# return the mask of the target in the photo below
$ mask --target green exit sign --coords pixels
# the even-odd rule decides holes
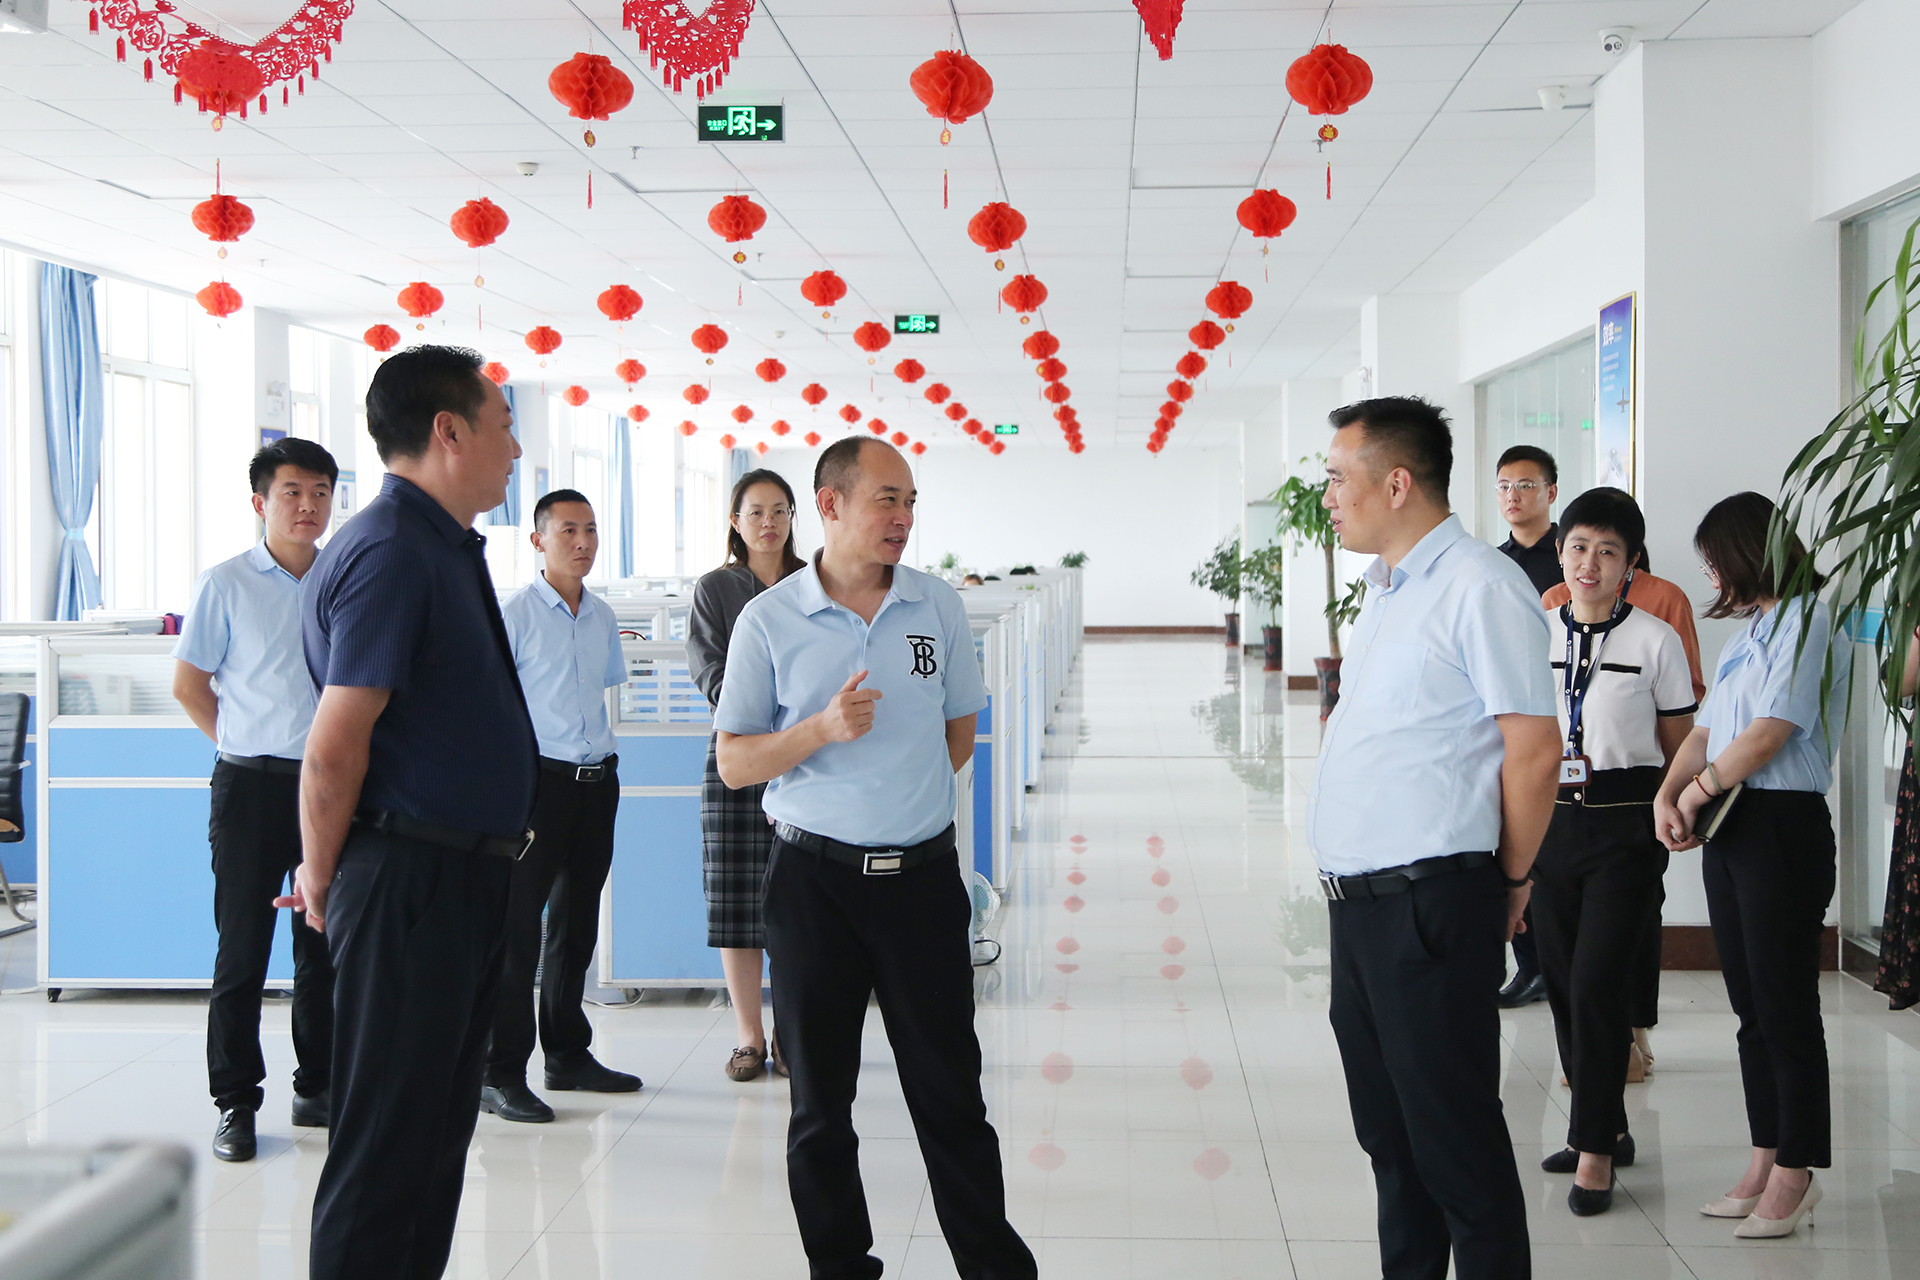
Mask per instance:
[[[938,314],[896,314],[894,321],[894,332],[900,334],[937,334],[940,330]]]
[[[697,108],[696,130],[698,139],[705,141],[753,141],[774,142],[783,141],[783,107],[779,105],[747,106],[723,106],[700,104]]]
[[[1019,434],[1020,427],[1016,424],[996,424],[993,429],[995,436],[1011,436]]]

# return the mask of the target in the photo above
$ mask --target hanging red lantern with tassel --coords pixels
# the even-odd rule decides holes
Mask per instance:
[[[881,436],[885,435],[888,429],[888,425],[882,420],[876,417],[869,420],[867,424],[869,430],[876,436]]]
[[[800,393],[803,400],[811,406],[816,407],[828,397],[828,391],[818,383],[809,383]]]
[[[924,392],[924,398],[931,403],[937,405],[941,404],[947,400],[951,394],[950,388],[941,383],[935,382],[927,387]]]
[[[784,420],[775,420],[770,426],[770,430],[777,436],[785,437],[791,430],[791,425]]]
[[[1175,420],[1183,413],[1182,405],[1172,400],[1167,400],[1161,405],[1159,410],[1162,420]]]
[[[770,446],[764,441],[755,442],[754,448],[757,454],[763,456],[767,454]]]
[[[958,422],[968,417],[968,411],[964,405],[956,401],[945,406],[943,411],[950,420]]]
[[[495,243],[509,226],[509,217],[501,208],[489,199],[482,198],[466,201],[449,219],[450,231],[470,248],[476,249]]]
[[[1196,352],[1190,351],[1182,356],[1175,367],[1181,377],[1190,380],[1197,378],[1207,370],[1208,364],[1207,360]]]
[[[239,310],[243,304],[242,296],[234,287],[224,281],[216,281],[196,292],[195,299],[207,313],[218,318],[224,318]]]
[[[998,456],[1004,453],[1006,449],[1005,443],[995,438],[989,446],[989,451],[993,456]]]
[[[889,438],[891,442],[897,447],[902,447],[908,444],[909,438],[906,433],[898,431],[894,431]]]
[[[1050,382],[1044,389],[1042,393],[1045,399],[1054,404],[1061,404],[1068,400],[1072,394],[1069,386],[1063,382]]]
[[[755,373],[763,382],[771,384],[780,381],[785,375],[787,371],[786,366],[778,359],[769,357],[758,362],[755,367]]]
[[[390,351],[399,343],[400,335],[397,330],[385,324],[376,324],[365,331],[363,338],[367,346],[382,354]]]
[[[510,370],[502,363],[496,361],[485,364],[481,372],[497,385],[503,385],[510,380]]]
[[[871,321],[862,324],[855,329],[853,338],[854,344],[871,356],[891,343],[891,335],[885,326]],[[870,357],[869,363],[874,363]]]
[[[850,425],[858,422],[862,416],[861,410],[850,404],[842,406],[838,412],[843,421]]]
[[[1056,355],[1062,347],[1058,339],[1048,331],[1042,330],[1030,334],[1023,340],[1022,349],[1028,357],[1037,360],[1043,359]]]
[[[1016,312],[1022,314],[1022,322],[1027,323],[1027,315],[1042,306],[1049,295],[1046,287],[1035,275],[1021,274],[1012,278],[1000,293],[1001,299]]]
[[[1167,384],[1166,391],[1171,401],[1184,403],[1193,396],[1194,390],[1190,383],[1184,381],[1176,380]]]
[[[976,419],[968,418],[961,425],[962,431],[970,437],[976,437],[985,429],[982,423]]]
[[[597,307],[608,319],[617,323],[624,323],[633,319],[643,307],[643,298],[637,291],[623,284],[615,284],[604,290],[597,297]]]
[[[690,6],[678,0],[625,0],[622,9],[622,27],[637,33],[639,50],[649,53],[652,70],[666,63],[661,82],[678,94],[686,80],[694,81],[697,98],[703,98],[719,87],[738,53],[755,8],[754,0],[708,0],[696,18]]]
[[[630,388],[634,384],[645,377],[647,371],[644,365],[636,359],[629,358],[619,361],[613,369],[617,377]]]
[[[236,241],[254,225],[255,219],[251,208],[234,197],[217,193],[193,207],[191,215],[192,224],[212,241],[227,243]]]
[[[1023,236],[1027,228],[1027,221],[1019,211],[1006,202],[989,202],[970,219],[967,228],[969,238],[988,252],[1004,252]],[[1004,269],[1004,261],[995,261],[996,269]]]
[[[1040,362],[1036,369],[1039,376],[1047,382],[1058,382],[1064,377],[1067,371],[1067,365],[1055,358],[1051,357]]]
[[[748,240],[765,225],[768,216],[766,210],[746,196],[731,195],[723,197],[709,212],[707,222],[711,230],[730,243]]]
[[[567,61],[556,66],[549,75],[548,86],[554,98],[567,108],[571,117],[584,120],[605,120],[631,103],[634,84],[604,55],[577,52]],[[591,148],[597,140],[589,127],[584,134],[584,143]]]
[[[718,440],[718,444],[724,449],[731,450],[736,445],[736,439],[731,433],[721,435]]]
[[[1252,292],[1234,281],[1224,281],[1211,288],[1205,298],[1205,304],[1210,311],[1229,322],[1245,314],[1252,304]]]
[[[813,431],[809,431],[802,437],[805,443],[810,447],[816,447],[821,443],[822,439],[820,434]]]
[[[397,298],[400,307],[408,315],[419,321],[436,313],[444,305],[444,293],[428,283],[415,281],[409,284],[400,291]],[[424,330],[424,323],[416,323],[416,330]]]
[[[919,362],[911,358],[901,360],[895,365],[893,371],[896,377],[908,384],[914,383],[924,376],[926,371],[924,366]]]
[[[631,421],[637,424],[642,423],[650,417],[650,413],[643,405],[633,404],[628,407],[626,415]]]
[[[830,270],[820,270],[812,273],[802,280],[800,288],[803,298],[814,305],[823,308],[823,319],[832,307],[847,293],[847,285],[837,274]]]
[[[707,357],[706,363],[713,364],[712,357],[729,343],[728,335],[722,328],[709,322],[693,330],[690,337],[693,347]]]
[[[574,407],[584,406],[590,398],[589,393],[584,387],[577,385],[571,385],[565,389],[562,397],[567,404]]]
[[[1268,256],[1271,239],[1280,235],[1297,217],[1297,208],[1293,201],[1271,189],[1259,189],[1238,203],[1236,214],[1239,223],[1252,235],[1263,240],[1261,251],[1263,258]]]
[[[911,445],[910,450],[915,456],[923,455],[927,450],[927,445],[923,442],[916,441]]]
[[[690,385],[683,390],[683,398],[690,404],[697,406],[705,402],[709,397],[710,393],[705,386],[696,383]]]
[[[524,340],[529,349],[543,358],[559,348],[562,344],[562,336],[550,326],[540,325],[528,331]]]
[[[942,119],[949,126],[960,124],[987,108],[993,97],[993,83],[990,76],[979,63],[965,53],[942,49],[910,74],[910,87],[929,115]],[[951,141],[951,127],[942,130],[941,141],[944,146]]]
[[[1373,83],[1371,68],[1366,62],[1339,45],[1324,43],[1315,46],[1290,65],[1284,81],[1290,96],[1311,113],[1324,117],[1317,134],[1317,151],[1338,137],[1339,131],[1326,117],[1344,113],[1368,95]],[[1328,161],[1326,186],[1327,198],[1331,199],[1331,165]]]
[[[1212,350],[1220,346],[1225,340],[1225,333],[1220,326],[1211,321],[1204,320],[1189,330],[1188,336],[1193,345],[1203,350]]]
[[[749,407],[744,405],[737,405],[731,412],[731,417],[738,423],[743,425],[752,419],[753,413]]]
[[[686,437],[693,437],[697,432],[698,428],[696,424],[690,420],[683,420],[678,426],[679,432]]]

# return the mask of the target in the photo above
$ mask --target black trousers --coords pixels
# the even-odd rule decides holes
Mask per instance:
[[[1651,804],[1594,807],[1558,802],[1534,867],[1533,915],[1560,1055],[1573,1091],[1567,1145],[1578,1151],[1612,1156],[1617,1135],[1627,1132],[1624,1093],[1645,936],[1657,914],[1668,853],[1655,837]]]
[[[1703,847],[1703,870],[1710,920],[1730,1002],[1739,1020],[1737,1042],[1752,1146],[1777,1149],[1776,1163],[1791,1168],[1825,1168],[1831,1164],[1830,1084],[1818,982],[1822,925],[1836,882],[1836,844],[1826,798],[1813,792],[1750,790],[1742,792],[1716,839]]]
[[[961,1280],[1030,1280],[1038,1274],[1036,1260],[1007,1220],[998,1137],[988,1121],[980,1084],[981,1052],[975,1031],[970,936],[971,906],[953,855],[935,857],[902,874],[874,876],[775,839],[765,882],[764,914],[781,1051],[791,1073],[792,1110],[787,1148],[790,1192],[813,1280],[868,1280],[881,1274],[859,1171],[851,1109],[857,1087],[863,1026],[870,996],[876,994],[925,1163],[936,1212]]]
[[[271,903],[303,856],[298,818],[299,776],[271,774],[217,761],[211,779],[210,840],[215,887],[213,908],[218,940],[208,1012],[207,1050],[210,1093],[219,1107],[261,1108],[266,1071],[259,1039],[262,999],[279,912]],[[291,915],[294,992],[292,1031],[297,1064],[292,1083],[296,1094],[309,1097],[329,1088],[333,1031],[333,972],[324,937],[305,926],[303,914]]]
[[[620,785],[612,769],[600,782],[583,782],[540,770],[531,825],[537,838],[512,871],[502,976],[485,1068],[485,1083],[495,1085],[524,1082],[536,1035],[535,972],[542,972],[537,1009],[538,1035],[548,1069],[570,1069],[585,1063],[592,1040],[592,1027],[583,1007],[585,977],[597,941],[600,895],[610,870]],[[543,909],[547,920],[544,957],[541,938]]]
[[[1516,931],[1511,941],[1517,978],[1524,981],[1539,975],[1542,969],[1537,944],[1537,936],[1530,904],[1523,916],[1524,930]]]
[[[484,1052],[497,995],[511,867],[510,860],[353,828],[328,895],[327,934],[334,963],[336,1020],[330,1147],[314,1196],[309,1275],[315,1280],[428,1280],[442,1275],[449,1257],[469,1145],[476,1122]]]
[[[1666,894],[1663,879],[1650,905],[1648,921],[1633,963],[1633,987],[1630,1000],[1630,1023],[1632,1027],[1649,1028],[1658,1025],[1658,1008],[1663,951],[1663,910]]]
[[[1530,1247],[1523,1195],[1500,1097],[1500,1031],[1497,1001],[1508,896],[1496,865],[1424,879],[1400,895],[1329,902],[1332,976],[1330,1020],[1339,1043],[1357,1139],[1371,1158],[1376,1180],[1382,1272],[1386,1280],[1444,1280],[1451,1250],[1457,1280],[1528,1280]]]

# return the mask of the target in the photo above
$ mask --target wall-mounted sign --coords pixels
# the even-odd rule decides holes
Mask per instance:
[[[937,334],[940,330],[938,314],[896,314],[894,318],[894,332],[898,334]]]
[[[1017,424],[996,424],[993,429],[995,436],[1011,436],[1019,434],[1020,429]]]
[[[1635,486],[1636,405],[1635,344],[1636,295],[1631,293],[1600,308],[1597,336],[1596,418],[1597,484],[1616,487],[1638,496]]]
[[[701,141],[747,141],[776,142],[783,141],[783,107],[779,105],[747,106],[722,106],[702,104],[697,106],[696,135]]]

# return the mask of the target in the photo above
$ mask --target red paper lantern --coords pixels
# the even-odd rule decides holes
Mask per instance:
[[[1042,394],[1050,403],[1059,404],[1066,402],[1072,394],[1068,385],[1063,382],[1051,382],[1044,389]]]
[[[769,450],[769,446],[766,441],[761,441],[754,444],[754,449],[759,455],[764,456]]]
[[[1067,371],[1067,365],[1055,358],[1049,358],[1040,362],[1036,370],[1039,376],[1044,380],[1050,382],[1057,382],[1063,378]]]
[[[994,433],[983,429],[974,435],[975,439],[984,446],[990,446],[994,441]]]
[[[1070,452],[1077,455],[1083,452],[1085,446],[1078,438],[1069,443],[1068,447]]]
[[[718,442],[723,449],[731,450],[734,446],[736,442],[736,438],[730,434],[724,434],[718,438]]]
[[[614,368],[617,377],[630,387],[646,376],[646,367],[636,359],[628,358],[618,362]]]
[[[817,383],[811,383],[801,390],[801,398],[811,406],[817,406],[827,398],[828,393],[824,387]]]
[[[607,56],[580,52],[552,69],[548,82],[550,93],[567,108],[571,117],[586,120],[606,120],[614,113],[628,106],[633,96],[633,83]]]
[[[1190,380],[1196,378],[1206,371],[1208,364],[1207,360],[1196,352],[1188,352],[1177,362],[1175,367],[1180,376]]]
[[[958,422],[968,417],[968,411],[964,405],[956,401],[946,406],[943,412],[950,420]]]
[[[631,421],[637,424],[646,421],[650,415],[649,411],[642,405],[634,404],[627,409],[626,414]]]
[[[1065,424],[1077,421],[1077,410],[1069,404],[1063,404],[1056,408],[1053,413],[1055,420]]]
[[[1340,45],[1323,43],[1315,46],[1291,64],[1284,80],[1290,95],[1311,113],[1325,116],[1341,114],[1366,97],[1372,87],[1373,75],[1367,63]]]
[[[853,333],[853,339],[856,345],[870,354],[876,353],[890,343],[891,335],[885,326],[871,321],[859,325]]]
[[[783,420],[775,420],[770,426],[770,430],[777,436],[783,437],[791,431],[790,424]]]
[[[995,439],[989,446],[989,452],[997,457],[1005,451],[1005,445],[1002,441]]]
[[[599,293],[597,306],[607,318],[617,323],[623,323],[632,319],[643,307],[643,298],[637,291],[623,284],[616,284]]]
[[[1043,359],[1056,355],[1061,348],[1059,340],[1047,330],[1040,330],[1029,335],[1022,343],[1022,349],[1029,358],[1037,360]]]
[[[223,318],[239,310],[243,304],[243,299],[237,290],[224,281],[212,283],[195,293],[196,300],[209,314],[219,318]]]
[[[926,370],[920,362],[911,358],[907,358],[896,364],[893,371],[896,377],[902,381],[910,384],[917,381],[925,375]]]
[[[709,322],[692,331],[690,338],[695,349],[710,357],[728,345],[728,336],[722,328]]]
[[[746,196],[731,195],[723,197],[710,211],[707,220],[710,229],[730,243],[748,240],[765,225],[767,218],[766,210]]]
[[[777,382],[782,379],[787,371],[786,366],[777,359],[769,357],[757,363],[755,367],[755,373],[762,381],[770,384]]]
[[[1169,400],[1163,402],[1159,410],[1161,419],[1166,420],[1176,419],[1183,413],[1183,407],[1175,401]]]
[[[175,69],[176,78],[184,96],[195,100],[200,110],[222,116],[237,111],[244,113],[247,104],[264,90],[266,79],[252,60],[237,53],[224,52],[223,43],[210,37],[197,48],[180,57]]]
[[[569,406],[579,407],[587,403],[590,394],[583,386],[573,385],[566,388],[562,397]]]
[[[508,215],[489,199],[481,198],[468,201],[451,216],[449,225],[454,235],[473,249],[494,244],[509,225]]]
[[[892,443],[897,447],[905,446],[908,442],[909,438],[906,433],[898,431],[894,431],[889,438]]]
[[[530,350],[543,357],[550,354],[562,345],[562,336],[554,329],[545,325],[534,327],[525,336],[525,343]]]
[[[690,437],[696,434],[698,428],[696,424],[689,420],[684,420],[679,424],[678,429],[683,436]]]
[[[951,125],[963,123],[986,108],[991,102],[993,90],[992,79],[980,64],[964,53],[944,49],[916,68],[910,76],[910,86],[929,114]]]
[[[440,290],[429,284],[415,281],[407,285],[398,294],[398,304],[406,314],[417,319],[431,316],[444,305],[444,295]]]
[[[1203,321],[1189,330],[1189,338],[1193,345],[1203,350],[1213,350],[1223,343],[1226,335],[1220,326],[1211,321]]]
[[[861,411],[851,404],[842,406],[838,412],[843,421],[850,425],[859,421],[862,416]]]
[[[987,252],[1001,252],[1009,248],[1023,236],[1027,228],[1027,221],[1021,213],[1005,202],[994,201],[987,204],[970,219],[967,228],[969,238]]]
[[[951,394],[950,389],[943,384],[936,382],[928,386],[923,393],[926,400],[933,404],[938,405],[947,400]]]
[[[504,385],[510,378],[510,373],[507,367],[502,363],[496,361],[485,364],[481,372],[497,385]]]
[[[923,455],[927,450],[927,445],[923,442],[916,441],[911,446],[910,451],[916,456]]]
[[[1001,291],[1001,299],[1016,312],[1024,314],[1037,310],[1048,298],[1048,290],[1036,276],[1023,274],[1015,276]]]
[[[400,341],[400,334],[390,326],[383,324],[376,324],[365,331],[363,338],[366,344],[377,352],[385,353],[393,349]]]
[[[1183,403],[1191,398],[1194,393],[1191,384],[1184,381],[1176,380],[1167,384],[1166,391],[1172,401]]]
[[[705,402],[709,397],[710,393],[705,386],[696,383],[690,385],[683,390],[683,399],[688,403],[696,406]]]
[[[803,437],[804,442],[810,447],[817,447],[821,442],[822,438],[817,432],[809,431]]]
[[[1270,189],[1259,189],[1240,202],[1237,208],[1237,217],[1240,224],[1254,236],[1260,238],[1270,238],[1280,235],[1297,217],[1297,208],[1291,200]]]
[[[1238,318],[1248,310],[1252,303],[1251,291],[1233,281],[1223,281],[1208,292],[1205,299],[1206,306],[1217,315],[1230,321]]]
[[[885,435],[887,430],[887,425],[882,419],[874,418],[868,421],[868,428],[874,435],[879,436]]]
[[[814,305],[823,308],[832,308],[848,291],[844,281],[831,270],[820,270],[812,273],[802,280],[800,287],[803,298]]]
[[[743,425],[753,418],[752,410],[744,405],[738,405],[731,412],[732,419]]]
[[[961,428],[968,436],[976,436],[985,429],[983,424],[976,419],[969,418],[961,424]]]
[[[235,242],[254,225],[254,214],[249,206],[230,196],[216,194],[192,208],[191,219],[194,227],[216,242]]]
[[[1162,451],[1165,443],[1164,438],[1158,437],[1150,437],[1146,445],[1147,450],[1152,453],[1156,454]]]

